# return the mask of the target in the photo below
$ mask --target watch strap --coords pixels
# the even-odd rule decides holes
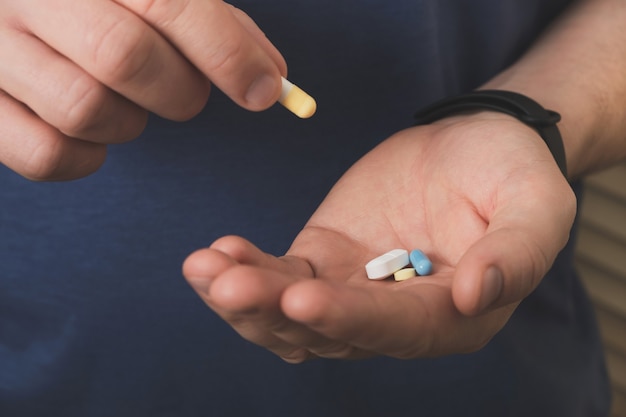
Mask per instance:
[[[545,109],[540,104],[526,96],[515,92],[499,90],[479,90],[443,99],[432,104],[418,111],[414,116],[416,125],[428,124],[445,117],[464,112],[479,110],[490,110],[505,113],[515,118],[535,129],[546,144],[564,176],[567,177],[566,157],[562,138],[557,125],[561,118],[560,114],[554,111]]]

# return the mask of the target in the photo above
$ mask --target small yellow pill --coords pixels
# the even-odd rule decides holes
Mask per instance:
[[[316,103],[313,98],[301,89],[282,77],[282,91],[278,101],[286,108],[301,118],[309,118],[316,112]]]
[[[394,273],[394,280],[397,281],[403,281],[417,276],[416,270],[413,268],[404,268]]]

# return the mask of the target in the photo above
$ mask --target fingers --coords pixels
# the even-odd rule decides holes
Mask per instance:
[[[418,286],[407,283],[379,283],[361,286],[319,279],[310,279],[311,275],[299,275],[307,266],[298,267],[295,258],[288,262],[268,256],[241,239],[230,237],[217,242],[211,249],[205,249],[192,254],[182,268],[187,279],[209,306],[244,338],[266,348],[289,362],[297,363],[315,357],[354,359],[381,354],[401,358],[411,358],[473,351],[483,346],[501,328],[513,309],[477,318],[466,317],[459,313],[452,302],[449,275],[420,279]],[[234,257],[250,263],[245,265],[238,262]],[[226,253],[214,248],[220,246]]]
[[[275,63],[283,76],[287,76],[287,66],[285,61],[281,54],[251,18],[241,10],[231,5],[228,5],[232,13],[239,22]]]
[[[289,288],[283,296],[282,305],[286,315],[299,323],[305,324],[318,333],[330,339],[343,342],[356,350],[370,352],[400,358],[411,358],[443,355],[449,353],[469,352],[481,348],[502,325],[504,321],[487,317],[471,320],[459,314],[452,304],[449,288],[439,283],[421,283],[408,292],[406,286],[400,291],[379,288],[350,286],[318,281],[307,281]]]
[[[286,317],[282,310],[280,301],[284,290],[295,282],[310,278],[311,272],[306,263],[295,258],[279,259],[265,254],[243,239],[232,237],[228,237],[219,240],[209,249],[197,251],[186,260],[183,266],[183,272],[189,283],[201,296],[206,303],[244,338],[266,348],[289,362],[296,363],[318,356],[333,357],[363,357],[372,355],[367,352],[361,352],[348,344],[325,337],[312,330],[307,326],[293,321]],[[238,261],[246,261],[248,265],[242,265]]]
[[[147,112],[110,90],[73,63],[31,35],[17,31],[8,31],[0,28],[0,78],[3,89],[17,101],[24,103],[38,116],[50,125],[55,127],[66,136],[101,143],[113,143],[125,141],[135,138],[144,128],[147,118]]]
[[[208,296],[208,291],[211,284],[216,277],[231,268],[238,265],[250,265],[287,272],[294,272],[299,275],[312,277],[312,272],[306,263],[299,262],[294,258],[286,258],[280,259],[265,253],[247,240],[237,236],[225,236],[215,241],[210,248],[198,250],[189,256],[183,264],[183,274],[201,296]]]
[[[104,145],[96,144],[67,137],[44,122],[23,105],[7,95],[0,91],[0,155],[4,164],[23,176],[33,180],[66,180],[85,176],[97,170],[104,161],[106,154],[106,149]]]
[[[250,110],[262,110],[275,103],[280,94],[280,75],[286,71],[284,61],[278,52],[267,40],[247,16],[220,0],[118,0],[116,1],[147,21],[168,39],[198,68],[216,85],[237,103]]]
[[[48,46],[67,58],[103,84],[143,108],[173,120],[187,119],[199,112],[206,102],[209,86],[206,78],[185,59],[168,41],[137,15],[109,0],[99,0],[86,2],[71,0],[55,0],[35,3],[31,1],[12,2],[15,16],[23,30],[34,35]]]
[[[189,283],[200,296],[204,302],[227,322],[243,337],[271,350],[280,356],[294,357],[303,356],[304,352],[285,343],[262,327],[258,326],[255,313],[259,308],[250,304],[255,290],[249,286],[243,285],[243,291],[239,291],[236,279],[219,279],[225,283],[217,285],[216,291],[213,284],[216,278],[231,274],[231,270],[236,269],[238,262],[225,253],[214,249],[202,249],[189,256],[183,265],[183,273]],[[268,288],[264,287],[261,291],[262,295],[266,294]]]
[[[205,105],[212,80],[239,104],[252,110],[261,110],[273,104],[280,94],[280,76],[286,72],[285,61],[250,18],[242,12],[218,0],[96,0],[87,2],[74,0],[54,0],[43,2],[28,0],[6,0],[0,7],[0,90],[6,93],[1,100],[21,117],[13,126],[4,129],[0,161],[32,179],[71,179],[86,175],[103,162],[104,148],[78,142],[72,138],[103,144],[127,141],[138,136],[145,126],[148,110],[171,120],[186,120],[198,113]],[[19,142],[24,136],[29,138],[29,148]],[[29,156],[25,149],[38,149],[36,154]],[[76,161],[78,155],[85,157],[85,161]]]
[[[210,299],[218,314],[233,326],[243,337],[268,349],[291,362],[299,362],[313,356],[338,357],[352,357],[356,349],[346,343],[324,337],[307,326],[294,321],[285,316],[282,310],[280,301],[285,290],[296,281],[303,280],[304,278],[269,270],[247,266],[240,266],[229,270],[220,276],[212,285],[210,291]]]
[[[474,316],[513,303],[518,303],[535,289],[568,239],[576,208],[574,194],[565,183],[562,187],[546,187],[552,192],[525,192],[522,186],[519,193],[521,197],[535,195],[530,202],[519,198],[511,199],[509,204],[501,209],[492,220],[485,236],[472,245],[464,255],[458,265],[453,285],[454,302],[460,311],[470,316]],[[559,180],[564,181],[559,175]]]

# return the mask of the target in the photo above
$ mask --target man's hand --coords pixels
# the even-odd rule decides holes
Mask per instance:
[[[126,141],[135,138],[144,129],[148,110],[171,120],[185,120],[197,114],[207,102],[211,81],[240,105],[251,110],[262,110],[274,103],[280,94],[280,76],[287,71],[282,57],[247,15],[220,0],[46,0],[5,0],[0,3],[0,162],[28,178],[39,180],[54,180],[78,178],[96,170],[104,161],[106,144]]]
[[[185,277],[206,303],[244,337],[295,363],[314,357],[351,358],[384,355],[401,358],[425,357],[473,351],[482,347],[502,328],[520,301],[536,287],[568,239],[575,212],[575,196],[536,131],[503,114],[485,112],[446,119],[432,125],[412,128],[398,133],[365,156],[342,177],[301,232],[285,256],[277,258],[262,252],[249,242],[235,236],[220,238],[209,248],[193,253],[182,266]],[[364,266],[369,260],[395,248],[420,249],[433,259],[434,274],[401,282],[367,280]]]

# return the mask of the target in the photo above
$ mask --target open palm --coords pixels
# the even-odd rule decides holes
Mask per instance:
[[[182,272],[206,303],[244,337],[295,363],[314,357],[355,358],[382,355],[404,358],[434,356],[478,350],[503,327],[519,302],[535,288],[567,240],[575,212],[575,198],[544,143],[533,130],[507,116],[490,112],[450,118],[429,126],[412,128],[394,135],[361,159],[341,178],[300,233],[285,256],[279,258],[266,254],[244,239],[233,236],[221,238],[209,248],[197,251],[186,260]],[[371,259],[394,248],[421,249],[433,260],[433,275],[400,282],[367,280],[364,265]]]

